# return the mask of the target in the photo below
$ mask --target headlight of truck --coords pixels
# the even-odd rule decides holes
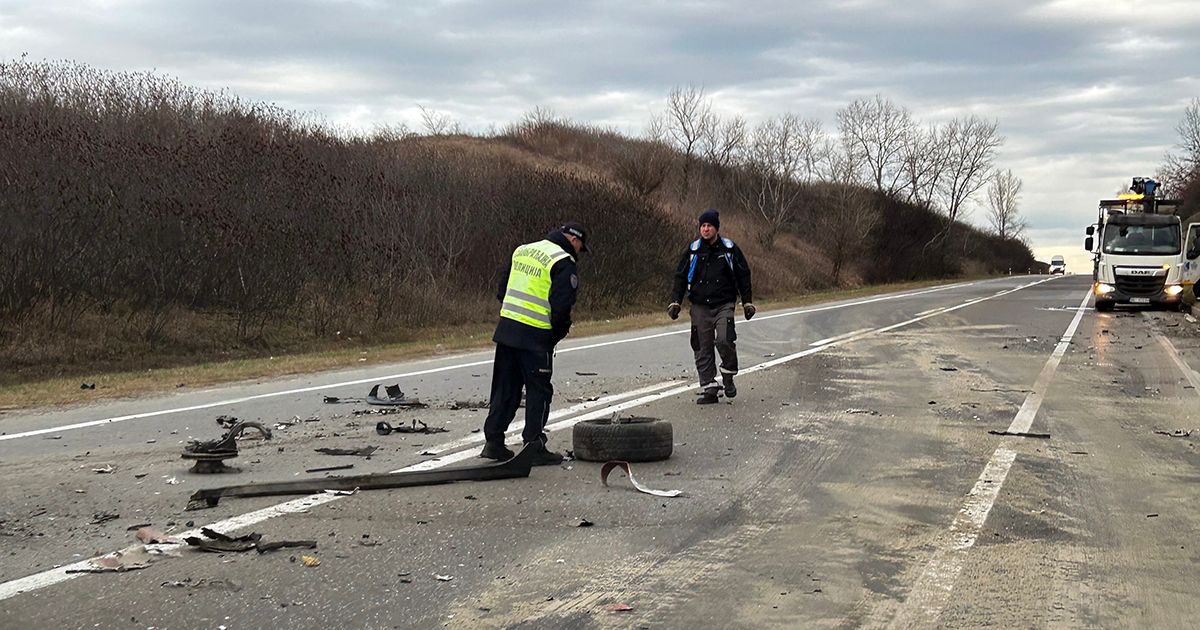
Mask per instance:
[[[1109,284],[1105,283],[1096,283],[1094,286],[1094,293],[1097,295],[1106,295],[1115,291],[1115,287]]]
[[[1171,296],[1177,296],[1183,291],[1183,287],[1180,285],[1168,285],[1165,289],[1166,295]]]

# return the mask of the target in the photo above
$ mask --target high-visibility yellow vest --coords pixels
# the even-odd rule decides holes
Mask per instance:
[[[539,329],[551,330],[549,294],[551,287],[551,269],[555,263],[570,255],[559,245],[547,239],[538,242],[521,245],[513,253],[507,286],[500,313],[501,317],[508,318]]]

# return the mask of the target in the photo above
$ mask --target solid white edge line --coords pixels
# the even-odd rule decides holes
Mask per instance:
[[[42,429],[38,429],[0,436],[0,442],[103,425],[107,424],[220,407],[258,400],[389,380],[395,380],[465,368],[489,365],[494,361],[489,359],[416,371],[273,392],[184,407],[132,414]],[[886,295],[854,302],[792,311],[757,317],[758,322],[777,318],[863,305],[884,301],[906,298],[949,289],[971,286],[976,282],[950,284],[919,291]],[[691,329],[682,329],[637,337],[559,349],[557,353],[568,353],[608,346],[644,341],[667,336],[687,333]]]
[[[980,476],[969,493],[948,530],[944,531],[934,543],[934,551],[921,574],[888,627],[893,628],[921,628],[934,627],[951,595],[965,563],[967,553],[974,544],[1006,480],[1016,457],[1016,452],[1002,444],[993,453]],[[1043,400],[1043,395],[1076,331],[1090,297],[1090,292],[1082,300],[1074,317],[1038,376],[1033,387],[1009,427],[1009,431],[1027,431]]]
[[[867,331],[874,330],[874,328],[863,328],[857,330],[816,341],[809,344],[810,347],[814,347],[828,344],[848,337],[852,337]]]
[[[1151,329],[1152,333],[1158,342],[1162,345],[1168,356],[1179,369],[1192,388],[1195,394],[1200,395],[1200,375],[1183,360],[1174,344],[1164,335],[1155,330]],[[1143,311],[1143,317],[1148,320],[1150,319],[1147,313]]]
[[[663,389],[654,393],[603,407],[580,416],[546,425],[547,433],[571,427],[579,422],[602,417],[692,390],[694,386],[690,383],[677,385],[681,381],[668,381],[608,397],[601,400],[613,401],[646,392]],[[335,501],[348,495],[322,494],[311,495],[222,520],[205,527],[224,533],[234,531],[278,516],[302,512],[314,507]],[[66,581],[84,574],[67,572],[87,568],[95,557],[47,570],[0,584],[0,601]],[[856,336],[761,363],[741,371],[744,374],[756,372],[863,338],[869,335],[883,333],[884,329],[873,329]],[[474,450],[464,450],[392,471],[399,472],[435,469],[474,457]],[[979,299],[971,303],[978,303],[1038,284],[1034,282]],[[440,446],[438,452],[444,452],[450,444],[478,442],[483,438],[477,434]],[[583,403],[550,415],[561,417],[585,408],[590,403]],[[201,527],[173,535],[180,538],[199,535]],[[518,434],[524,422],[514,422],[507,434]],[[941,312],[948,312],[969,306],[971,302],[944,308]],[[118,551],[127,552],[146,545],[132,545]],[[184,545],[151,546],[165,549],[176,548]],[[910,323],[934,316],[930,314],[906,322]],[[604,404],[597,400],[597,406]]]

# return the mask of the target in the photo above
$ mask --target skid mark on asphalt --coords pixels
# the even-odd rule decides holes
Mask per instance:
[[[965,562],[967,553],[974,544],[1006,480],[1017,455],[1014,451],[1003,445],[996,449],[976,483],[969,493],[949,529],[939,536],[934,545],[935,549],[923,572],[890,624],[890,628],[923,628],[935,626],[952,593]],[[1044,366],[1018,412],[1008,428],[1008,432],[1027,432],[1040,408],[1046,391],[1078,327],[1091,295],[1086,293],[1072,320]]]
[[[547,433],[572,427],[579,422],[603,417],[665,398],[694,390],[694,384],[678,385],[679,381],[668,381],[637,390],[607,397],[597,401],[581,404],[564,411],[551,414],[551,418],[561,418],[589,405],[600,409],[547,425]],[[1049,281],[1041,279],[941,309],[881,328],[866,331],[859,335],[767,361],[743,370],[742,375],[761,371],[870,336],[886,333],[930,318],[1013,293]],[[294,500],[234,517],[206,526],[224,534],[282,515],[298,513],[344,498],[338,495],[324,494]],[[21,594],[70,580],[83,574],[67,572],[85,568],[91,564],[91,558],[0,584],[0,601]],[[474,450],[465,450],[393,471],[400,472],[434,469],[475,457]],[[611,404],[613,400],[622,400],[638,393],[654,392],[628,401]],[[200,528],[174,535],[181,537],[200,535]],[[522,423],[514,423],[508,434],[517,433]],[[885,296],[871,300],[893,299],[900,296]],[[129,551],[142,546],[134,545],[120,551]],[[477,441],[479,436],[463,438],[468,441]],[[451,368],[439,368],[431,371],[443,371]],[[449,444],[437,448],[447,449]],[[823,307],[815,310],[824,310],[831,307]],[[139,414],[140,417],[154,414]]]

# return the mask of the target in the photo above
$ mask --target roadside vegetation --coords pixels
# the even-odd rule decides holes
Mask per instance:
[[[695,229],[695,216],[707,206],[722,210],[722,232],[739,241],[754,266],[756,302],[767,303],[817,291],[973,275],[1026,272],[1037,267],[1011,219],[994,235],[962,223],[967,202],[997,177],[993,154],[1003,141],[994,122],[972,117],[923,128],[905,109],[880,96],[853,102],[839,113],[837,134],[824,131],[819,122],[787,114],[756,124],[718,116],[701,88],[676,88],[639,138],[566,120],[540,109],[496,132],[465,134],[438,112],[426,111],[423,131],[383,127],[369,134],[347,134],[306,116],[229,94],[198,90],[159,75],[105,72],[72,63],[31,62],[21,59],[0,66],[0,388],[47,379],[324,351],[358,351],[391,344],[430,342],[430,333],[447,330],[487,331],[495,316],[496,276],[512,248],[571,218],[589,225],[593,252],[582,262],[579,320],[600,320],[659,309],[665,301],[674,263]]]
[[[1193,217],[1200,213],[1200,97],[1192,99],[1176,127],[1179,139],[1174,151],[1169,152],[1164,158],[1163,165],[1159,168],[1158,179],[1163,184],[1166,197],[1179,199],[1181,203],[1179,213],[1181,217]]]

